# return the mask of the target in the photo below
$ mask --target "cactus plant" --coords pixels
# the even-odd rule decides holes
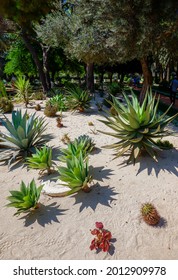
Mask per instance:
[[[157,210],[156,209],[153,204],[149,203],[146,203],[142,205],[141,210],[141,214],[144,221],[149,225],[157,225],[159,223],[160,219],[160,215],[159,215]]]

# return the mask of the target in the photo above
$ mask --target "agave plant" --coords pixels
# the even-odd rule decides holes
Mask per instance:
[[[66,195],[70,195],[81,190],[85,192],[89,192],[90,190],[88,184],[92,181],[92,177],[89,173],[88,159],[84,160],[81,151],[79,157],[72,155],[72,158],[66,160],[66,167],[58,167],[59,174],[59,179],[65,183],[64,185],[68,186],[71,190],[66,193]]]
[[[9,207],[14,207],[18,209],[16,213],[13,215],[18,215],[21,213],[31,209],[37,209],[39,206],[38,201],[40,197],[41,191],[43,186],[41,186],[37,187],[35,182],[34,179],[26,186],[24,182],[22,181],[20,186],[20,190],[18,191],[14,190],[10,191],[11,196],[8,196],[7,199],[8,200],[11,202],[5,206]]]
[[[80,87],[76,86],[70,86],[72,87],[68,87],[67,92],[69,94],[68,99],[68,107],[69,107],[74,111],[79,110],[77,111],[82,112],[86,109],[90,108],[90,103],[92,98],[90,97],[88,92],[83,90]]]
[[[79,157],[79,156],[81,152],[84,159],[85,159],[93,149],[95,145],[93,141],[90,137],[86,135],[82,135],[77,138],[72,142],[69,142],[67,148],[63,149],[61,149],[62,154],[63,155],[59,157],[60,162],[61,161],[66,162],[66,159],[71,159],[73,155],[74,156]]]
[[[37,149],[36,147],[36,153],[31,156],[32,157],[27,157],[27,164],[29,168],[35,169],[39,169],[41,175],[46,169],[48,174],[48,175],[52,173],[53,170],[52,169],[53,162],[52,161],[52,148],[50,147],[45,146],[41,149]]]
[[[106,116],[107,121],[101,120],[102,122],[115,131],[115,133],[99,131],[111,136],[121,139],[117,143],[110,145],[104,147],[108,148],[112,148],[116,150],[115,158],[119,157],[125,153],[130,151],[130,156],[127,162],[135,162],[142,150],[145,150],[153,159],[157,160],[156,155],[156,151],[161,150],[159,146],[156,142],[157,138],[161,138],[165,136],[171,135],[171,131],[165,130],[166,125],[172,121],[178,114],[170,117],[165,117],[171,106],[161,115],[158,114],[159,97],[156,101],[151,92],[147,92],[144,99],[144,100],[141,106],[136,96],[132,92],[132,100],[130,101],[128,97],[124,93],[124,97],[126,102],[126,106],[125,106],[113,96],[113,104],[111,101],[111,105],[115,108],[116,113],[114,116],[109,113],[109,116]]]
[[[23,115],[21,111],[12,111],[12,123],[5,115],[4,117],[3,124],[7,130],[9,134],[1,133],[0,137],[3,141],[1,145],[9,149],[7,154],[7,151],[2,152],[0,156],[0,161],[5,161],[10,159],[9,164],[12,162],[10,161],[17,158],[21,159],[29,155],[34,151],[34,147],[41,146],[46,140],[42,133],[46,130],[46,125],[44,119],[42,118],[35,117],[35,113],[27,118],[27,111]]]
[[[30,85],[30,81],[28,80],[26,80],[25,76],[19,76],[17,80],[15,81],[14,85],[17,93],[16,95],[16,99],[17,99],[24,102],[26,107],[29,103],[29,92],[31,87]]]
[[[58,94],[50,98],[50,103],[52,106],[56,106],[58,109],[58,111],[66,111],[67,109],[66,103],[66,99],[63,94]]]

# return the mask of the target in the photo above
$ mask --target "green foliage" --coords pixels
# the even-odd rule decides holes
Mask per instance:
[[[4,67],[4,71],[7,75],[11,75],[13,74],[17,76],[20,75],[24,75],[33,76],[37,74],[37,70],[33,60],[32,56],[29,52],[25,46],[24,42],[18,37],[16,36],[11,47],[10,48],[7,52],[5,68]]]
[[[66,162],[66,160],[71,160],[73,156],[77,157],[77,158],[82,154],[83,159],[86,159],[87,157],[93,149],[95,145],[93,141],[90,137],[86,135],[82,135],[77,138],[72,142],[69,142],[67,148],[63,149],[61,149],[62,154],[63,155],[59,157],[60,162],[61,161]]]
[[[7,113],[12,112],[14,107],[12,101],[5,97],[1,97],[3,98],[0,97],[0,112],[1,110],[3,113]]]
[[[90,103],[92,99],[87,91],[81,89],[80,87],[76,86],[73,85],[73,86],[67,88],[67,93],[69,94],[68,99],[68,105],[73,111],[80,110],[78,111],[82,112],[86,109],[90,108],[91,104]]]
[[[5,86],[3,82],[3,81],[0,80],[0,99],[2,97],[6,97],[7,99],[7,94]]]
[[[22,181],[20,186],[20,190],[18,191],[14,190],[10,191],[11,196],[8,196],[7,199],[8,200],[11,202],[5,206],[10,207],[14,207],[18,209],[16,213],[13,215],[18,215],[23,212],[26,212],[27,210],[34,209],[38,208],[38,199],[39,201],[41,191],[43,186],[41,186],[37,187],[35,182],[34,179],[26,186],[24,182]]]
[[[10,161],[17,158],[21,159],[33,152],[34,148],[42,145],[46,139],[42,134],[46,129],[46,125],[44,119],[42,118],[35,117],[35,114],[29,116],[29,119],[26,112],[22,115],[21,109],[18,111],[12,111],[12,122],[8,120],[8,118],[4,115],[5,120],[3,120],[3,124],[7,130],[9,134],[2,133],[1,138],[3,140],[2,145],[9,148],[9,151],[8,155],[2,152],[0,156],[0,161],[5,161],[10,158],[9,164],[12,162]]]
[[[64,95],[62,94],[58,94],[56,95],[51,98],[50,99],[50,103],[52,106],[56,106],[58,109],[58,111],[66,111],[67,109],[66,103],[66,99]]]
[[[40,169],[41,173],[43,173],[46,169],[49,175],[52,171],[51,168],[53,163],[52,160],[52,148],[45,146],[43,148],[39,149],[36,148],[36,153],[31,156],[32,157],[27,157],[27,164],[29,168],[36,169]]]
[[[118,83],[116,82],[114,82],[110,84],[109,87],[109,91],[111,95],[116,96],[116,94],[123,92],[122,91],[122,90]]]
[[[17,93],[15,97],[17,100],[22,101],[23,101],[23,103],[24,101],[26,108],[29,103],[29,95],[31,87],[30,85],[30,81],[28,79],[26,80],[25,76],[19,76],[15,82],[14,85]]]
[[[127,162],[135,162],[142,150],[145,150],[150,156],[156,160],[156,150],[161,150],[159,146],[155,141],[156,138],[161,138],[165,136],[171,135],[171,131],[165,130],[166,125],[176,118],[177,114],[171,117],[165,117],[171,106],[161,115],[158,114],[159,97],[156,101],[151,92],[147,92],[147,93],[141,106],[136,96],[132,92],[132,100],[130,101],[128,97],[124,94],[126,105],[126,107],[114,97],[112,105],[116,111],[117,114],[114,116],[109,113],[109,116],[106,116],[107,121],[100,120],[109,127],[114,130],[115,133],[99,131],[105,134],[121,139],[120,141],[114,144],[106,146],[108,148],[112,148],[116,151],[115,158],[116,158],[130,151],[130,156]]]
[[[59,174],[59,179],[62,181],[71,189],[66,195],[70,195],[81,190],[87,192],[90,190],[88,186],[88,183],[90,183],[92,179],[91,175],[89,173],[88,159],[83,160],[82,152],[79,153],[81,154],[77,157],[73,155],[71,159],[67,159],[66,162],[66,167],[58,167]]]
[[[46,104],[44,111],[44,114],[48,117],[55,117],[58,110],[58,107],[56,105],[52,105],[49,100]]]

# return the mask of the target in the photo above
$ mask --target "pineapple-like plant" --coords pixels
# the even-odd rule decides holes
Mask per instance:
[[[39,118],[34,115],[36,114],[30,115],[28,119],[26,111],[23,115],[21,111],[12,111],[12,121],[10,121],[5,115],[2,121],[4,126],[7,130],[8,133],[1,133],[0,139],[3,139],[2,145],[6,148],[0,155],[0,161],[5,161],[9,160],[9,165],[13,159],[14,160],[18,158],[19,160],[29,155],[34,151],[34,147],[42,146],[46,140],[45,136],[42,135],[46,129],[46,125],[44,119],[45,118]],[[9,148],[7,153],[6,149]]]
[[[85,192],[89,192],[90,190],[89,184],[92,180],[92,176],[90,174],[89,170],[88,159],[84,160],[81,151],[79,157],[72,155],[72,158],[66,160],[66,167],[58,167],[59,174],[59,179],[64,182],[64,185],[68,186],[71,190],[66,193],[66,195],[70,195],[79,191],[82,190]]]
[[[46,104],[44,111],[44,114],[48,117],[55,117],[58,110],[58,107],[55,105],[50,105],[52,104],[48,101]]]
[[[36,111],[40,111],[41,109],[41,105],[40,104],[36,104],[34,108],[35,108]]]
[[[26,108],[29,103],[29,96],[31,88],[30,83],[30,81],[28,79],[26,80],[25,76],[19,76],[17,80],[15,81],[14,85],[17,93],[15,98],[20,101],[24,101]]]
[[[149,225],[156,225],[158,224],[160,220],[160,216],[158,212],[154,206],[150,203],[146,203],[142,205],[141,210],[141,214],[144,221]]]
[[[27,185],[27,187],[23,181],[21,182],[20,189],[19,191],[15,190],[10,191],[11,196],[8,196],[7,199],[8,200],[11,202],[5,206],[10,207],[14,207],[18,209],[16,213],[13,215],[18,215],[21,213],[31,209],[37,209],[39,206],[38,201],[40,197],[41,191],[43,186],[41,186],[37,187],[35,182],[34,179]]]
[[[90,108],[91,104],[91,99],[92,99],[87,91],[81,89],[80,87],[76,86],[72,85],[74,86],[68,87],[67,91],[68,95],[68,107],[71,108],[72,111],[76,111],[78,110],[80,112],[84,112],[84,110]]]
[[[32,157],[27,157],[27,163],[28,167],[34,169],[38,169],[40,170],[40,174],[44,174],[42,173],[46,170],[48,174],[48,175],[52,173],[53,169],[52,168],[53,163],[52,158],[52,148],[50,147],[44,146],[43,148],[39,149],[36,148],[36,153],[31,156]]]
[[[95,145],[93,141],[90,137],[86,135],[82,135],[75,139],[74,140],[73,142],[69,142],[67,148],[63,149],[61,149],[62,154],[59,158],[60,161],[66,162],[66,159],[71,159],[73,155],[74,156],[79,157],[79,156],[81,152],[84,159],[85,159],[93,149]]]
[[[100,131],[100,132],[117,138],[120,140],[116,143],[104,147],[111,148],[115,150],[115,158],[116,158],[130,151],[130,156],[127,163],[134,162],[139,156],[143,149],[154,159],[157,160],[156,155],[156,151],[162,151],[158,144],[157,146],[156,139],[164,137],[172,134],[167,130],[165,130],[166,125],[170,123],[178,114],[178,113],[173,116],[169,117],[166,116],[171,106],[161,115],[158,114],[159,97],[156,101],[154,96],[148,91],[141,106],[136,96],[132,92],[132,100],[130,101],[128,97],[124,94],[126,105],[124,106],[120,101],[113,97],[113,102],[110,103],[114,108],[117,113],[113,116],[110,112],[108,117],[107,115],[105,120],[100,120],[110,128],[114,130],[114,132],[106,132]]]

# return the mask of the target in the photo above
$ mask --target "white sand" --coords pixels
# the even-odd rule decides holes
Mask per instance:
[[[47,132],[52,133],[54,137],[49,144],[55,148],[55,159],[58,157],[60,147],[66,146],[60,141],[63,134],[67,132],[72,140],[83,134],[87,134],[93,138],[98,149],[90,156],[90,164],[94,180],[91,193],[80,192],[72,196],[60,198],[41,195],[40,200],[41,206],[33,215],[23,214],[14,218],[15,209],[4,207],[7,202],[6,198],[9,194],[9,190],[18,189],[22,179],[27,184],[34,178],[39,184],[41,179],[46,180],[52,179],[52,176],[56,177],[58,173],[40,178],[37,170],[29,170],[21,167],[13,168],[9,172],[7,166],[0,166],[0,185],[1,189],[0,204],[0,259],[81,259],[85,260],[96,259],[178,259],[178,161],[177,138],[172,136],[168,138],[174,145],[175,149],[162,152],[157,163],[147,156],[141,158],[139,162],[134,165],[121,165],[126,157],[121,157],[113,161],[113,151],[101,148],[105,144],[114,143],[116,139],[100,133],[93,134],[90,129],[108,130],[108,128],[97,120],[102,118],[99,114],[94,104],[91,110],[85,114],[63,112],[63,128],[56,128],[56,119],[48,118]],[[95,227],[95,221],[103,222],[105,228],[111,231],[114,240],[110,253],[101,252],[97,254],[89,249],[90,243],[93,237],[89,231]],[[140,216],[141,203],[152,202],[156,207],[162,218],[162,224],[158,227],[151,227],[144,223]],[[88,125],[88,122],[93,122],[94,127]],[[39,111],[38,115],[43,116],[43,111]],[[35,109],[28,109],[29,114]],[[1,125],[0,130],[5,130]]]

